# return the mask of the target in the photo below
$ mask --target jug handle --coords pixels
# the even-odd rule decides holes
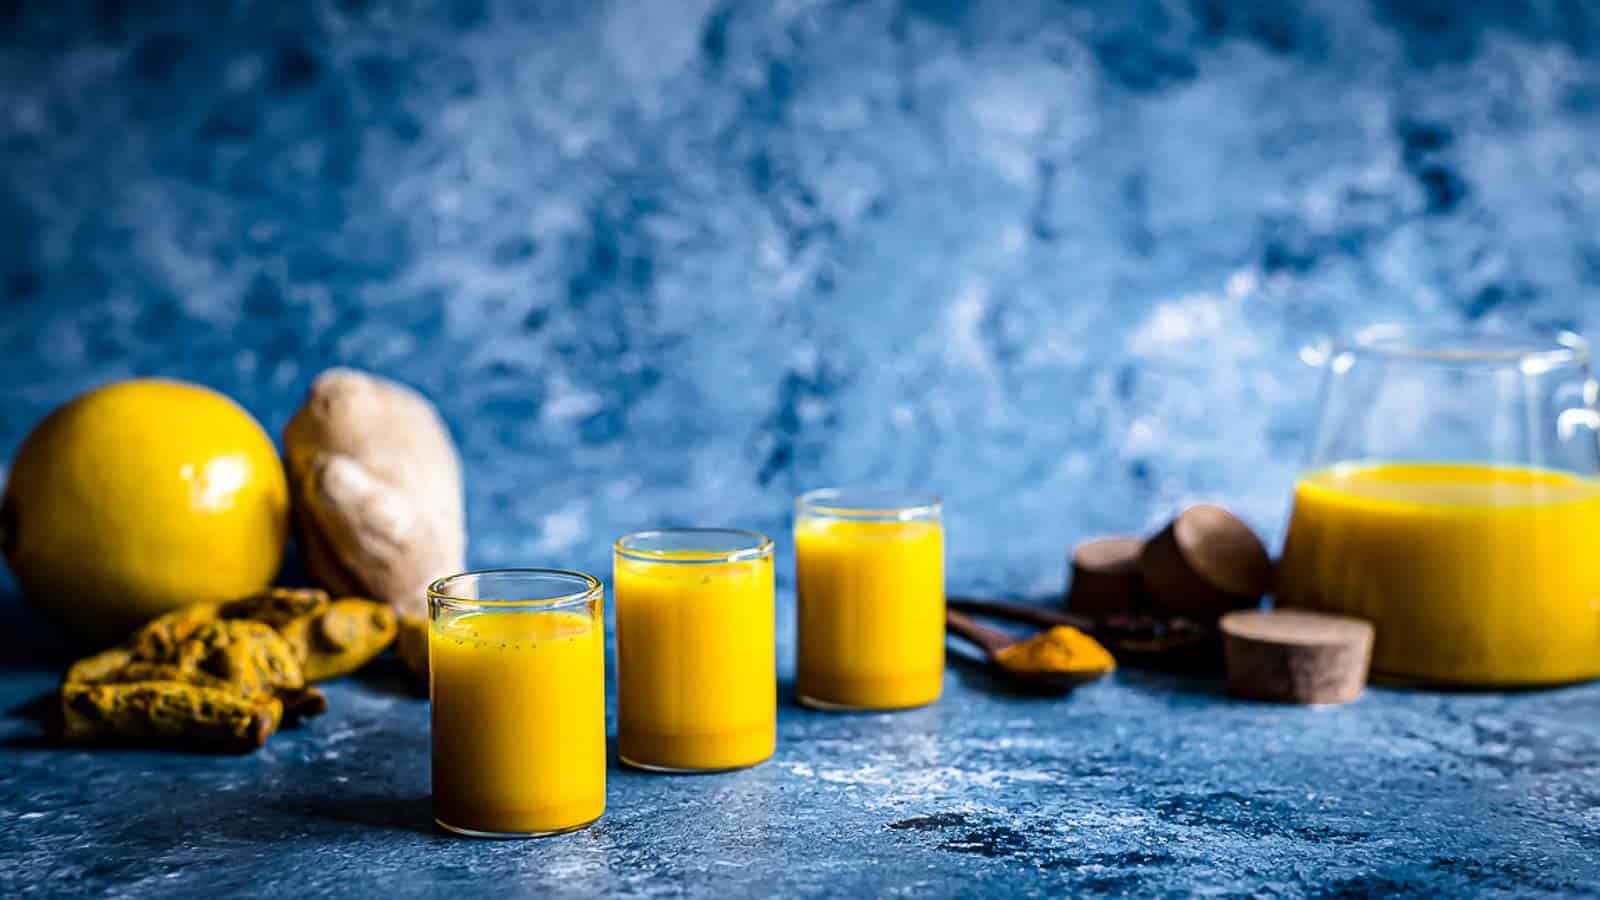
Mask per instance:
[[[1327,369],[1334,374],[1341,374],[1348,370],[1354,361],[1354,355],[1338,341],[1331,339],[1324,339],[1302,346],[1299,351],[1299,358],[1308,366],[1319,369]]]
[[[1562,409],[1557,415],[1557,434],[1562,443],[1569,443],[1577,437],[1580,431],[1586,431],[1595,438],[1595,457],[1600,461],[1600,382],[1591,376],[1574,386],[1581,394],[1576,403]]]

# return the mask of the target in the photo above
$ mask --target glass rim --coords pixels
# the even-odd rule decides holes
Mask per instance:
[[[1571,330],[1544,332],[1532,330],[1476,331],[1468,329],[1432,328],[1392,324],[1380,324],[1332,339],[1325,344],[1325,358],[1332,359],[1348,354],[1365,357],[1460,366],[1515,366],[1540,371],[1563,366],[1587,363],[1591,356],[1589,342]]]
[[[441,577],[430,583],[427,589],[428,598],[446,603],[501,609],[524,609],[557,610],[585,604],[602,593],[603,585],[596,577],[577,570],[543,567],[503,567],[470,570]],[[508,599],[464,597],[449,593],[448,588],[453,583],[468,579],[480,579],[485,576],[532,577],[545,577],[570,580],[582,588],[572,592],[546,597]]]
[[[827,487],[808,491],[800,495],[796,501],[797,513],[844,519],[903,521],[941,516],[943,500],[941,496],[935,493],[905,489],[865,486],[852,488]],[[857,501],[853,496],[894,498],[897,502]]]
[[[774,548],[773,540],[762,533],[746,529],[715,527],[674,527],[642,530],[623,535],[614,542],[613,549],[617,555],[629,560],[655,563],[692,565],[742,562],[762,559],[772,555]],[[693,551],[705,555],[688,558],[673,555],[683,550],[649,550],[630,545],[629,543],[665,535],[724,535],[747,539],[747,546],[739,546],[727,551],[708,549]]]

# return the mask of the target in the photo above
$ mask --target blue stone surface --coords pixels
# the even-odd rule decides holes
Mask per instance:
[[[473,564],[560,564],[604,573],[615,536],[658,524],[742,525],[780,537],[780,660],[792,670],[787,509],[797,491],[830,483],[892,482],[946,495],[952,591],[1041,598],[1061,591],[1066,547],[1089,535],[1151,528],[1192,500],[1225,501],[1270,536],[1280,533],[1313,414],[1317,379],[1296,352],[1314,338],[1380,321],[1600,331],[1600,9],[1572,0],[1231,2],[1227,0],[496,3],[492,2],[0,3],[0,473],[35,422],[77,391],[127,375],[176,375],[226,390],[278,433],[317,371],[349,364],[413,383],[438,402],[464,453]],[[42,747],[31,701],[50,690],[68,651],[0,579],[0,894],[137,896],[530,893],[640,895],[1549,894],[1600,892],[1600,689],[1466,696],[1376,690],[1350,708],[1306,711],[1228,702],[1213,683],[1129,673],[1060,701],[1011,696],[970,666],[953,668],[941,706],[893,716],[831,716],[785,707],[779,756],[749,773],[677,779],[613,771],[608,816],[591,831],[535,844],[480,844],[427,830],[426,709],[383,670],[332,686],[332,712],[245,758]]]
[[[1351,706],[1317,709],[1229,701],[1215,682],[1127,672],[1063,698],[1018,697],[973,666],[958,663],[947,676],[945,698],[937,706],[896,714],[838,715],[782,705],[778,754],[754,770],[706,776],[661,776],[611,766],[604,818],[584,832],[530,842],[483,842],[437,834],[429,827],[427,702],[405,696],[398,674],[384,666],[329,687],[331,712],[243,757],[41,746],[34,722],[14,712],[0,720],[0,896],[170,897],[461,896],[1086,896],[1580,896],[1600,888],[1600,687],[1517,695],[1450,695],[1375,689]],[[55,686],[51,672],[9,672],[0,688],[0,707],[9,709]]]

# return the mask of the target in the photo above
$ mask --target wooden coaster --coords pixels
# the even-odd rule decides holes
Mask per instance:
[[[1279,609],[1270,611],[1254,610],[1230,612],[1220,618],[1230,692],[1240,697],[1277,702],[1318,704],[1350,702],[1360,695],[1366,681],[1375,634],[1374,625],[1359,619],[1307,611]]]
[[[1080,615],[1101,616],[1134,611],[1142,607],[1144,591],[1138,563],[1143,541],[1137,538],[1120,536],[1092,539],[1078,544],[1072,552],[1069,590],[1066,603],[1069,610]]]
[[[1270,587],[1274,567],[1264,544],[1248,525],[1220,506],[1198,504],[1183,511],[1170,525],[1145,544],[1138,563],[1144,586],[1160,611],[1188,615],[1207,621],[1226,611],[1254,606]]]

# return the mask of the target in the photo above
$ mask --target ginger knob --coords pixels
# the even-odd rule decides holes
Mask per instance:
[[[285,428],[284,444],[297,530],[311,575],[332,594],[370,597],[389,604],[401,615],[426,616],[426,587],[433,579],[464,570],[465,536],[462,475],[456,447],[434,406],[417,391],[380,377],[348,369],[330,369],[316,378],[304,403]]]

